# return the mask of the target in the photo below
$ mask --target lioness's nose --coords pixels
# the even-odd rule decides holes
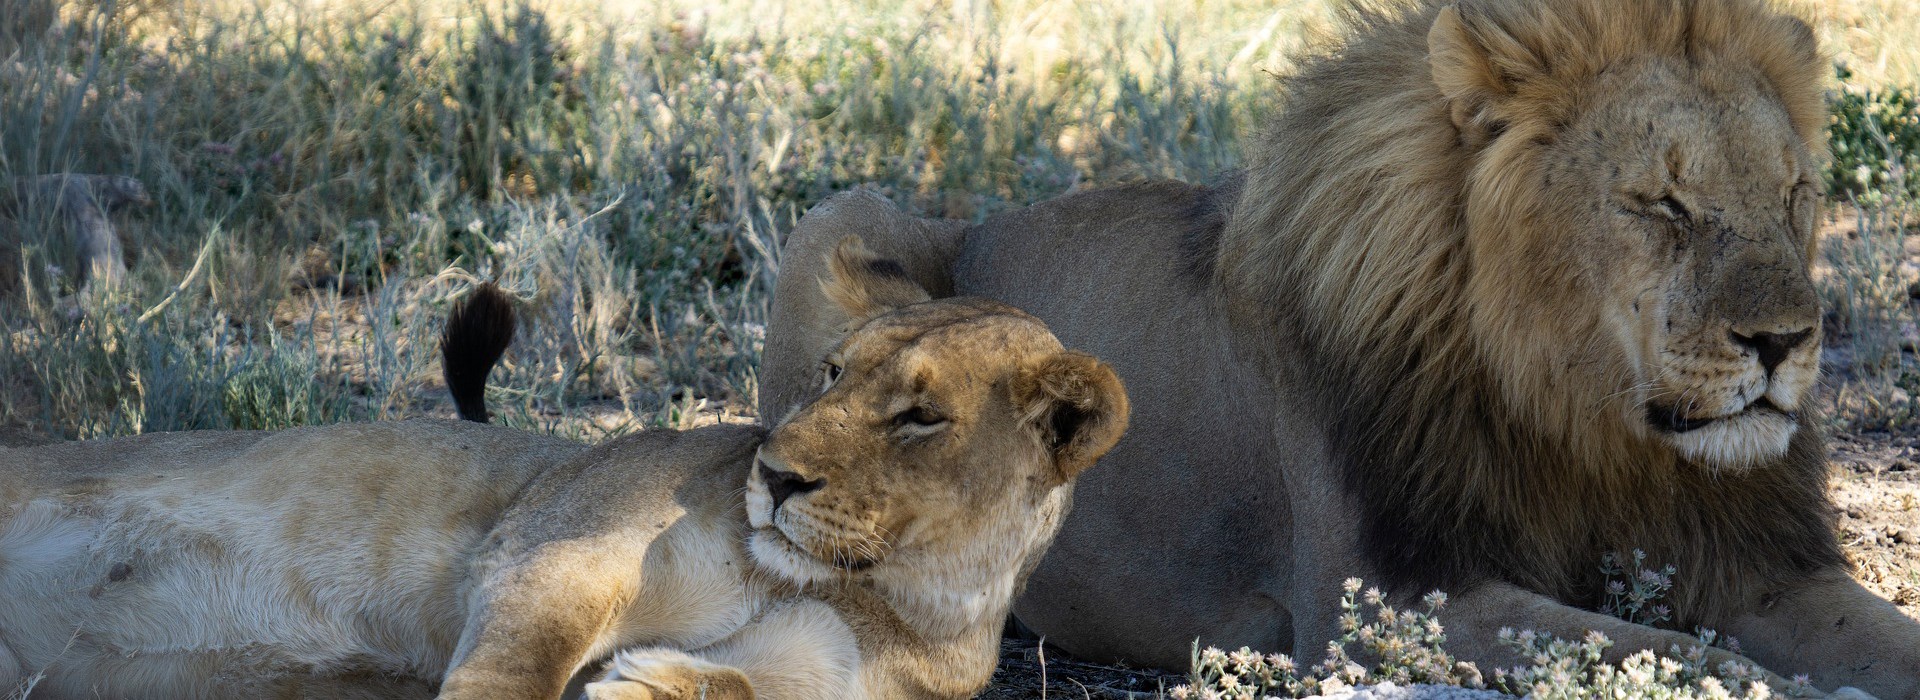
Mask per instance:
[[[776,510],[792,495],[810,492],[821,488],[824,484],[824,479],[807,479],[794,472],[777,468],[771,465],[763,458],[756,458],[755,467],[767,489],[772,503],[772,509]]]
[[[1770,375],[1780,365],[1794,349],[1805,342],[1811,335],[1811,327],[1794,332],[1788,333],[1761,332],[1745,335],[1735,331],[1731,336],[1738,345],[1754,349],[1764,370]]]

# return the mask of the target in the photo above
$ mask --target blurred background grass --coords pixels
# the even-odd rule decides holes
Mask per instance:
[[[477,0],[0,0],[0,185],[54,172],[132,175],[145,185],[152,202],[114,214],[129,270],[117,284],[90,282],[64,219],[46,198],[0,196],[0,425],[66,439],[192,428],[255,428],[452,413],[441,395],[435,342],[444,308],[476,279],[495,279],[526,302],[521,335],[489,392],[503,423],[589,439],[649,426],[738,418],[750,409],[778,239],[811,204],[846,188],[869,184],[916,213],[974,219],[1080,188],[1161,176],[1207,181],[1236,165],[1240,138],[1276,107],[1270,77],[1333,30],[1337,2],[1010,0],[999,2],[546,2],[533,5]],[[1912,91],[1920,61],[1920,8],[1902,0],[1832,0],[1800,3],[1836,54],[1834,211],[1821,272],[1833,348],[1828,396],[1842,428],[1911,424],[1920,408],[1920,365],[1913,356],[1916,276],[1906,228],[1914,195],[1906,177],[1920,148]]]

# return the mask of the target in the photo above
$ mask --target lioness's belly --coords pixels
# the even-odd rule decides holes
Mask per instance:
[[[277,433],[193,433],[0,451],[0,476],[7,507],[0,525],[0,634],[26,676],[46,673],[34,696],[242,697],[271,691],[289,678],[374,673],[436,679],[443,673],[465,617],[460,587],[468,559],[516,490],[541,467],[578,451],[581,446],[499,430],[436,421],[344,426]]]

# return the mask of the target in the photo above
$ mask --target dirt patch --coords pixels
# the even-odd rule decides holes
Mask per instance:
[[[1030,699],[1097,700],[1124,698],[1162,698],[1166,691],[1185,682],[1185,676],[1151,669],[1140,669],[1080,661],[1051,646],[1043,647],[1030,640],[1007,639],[1002,642],[999,666],[988,688],[976,697],[982,700],[1026,700]]]
[[[1833,441],[1833,500],[1840,511],[1839,530],[1844,549],[1855,567],[1854,575],[1873,591],[1895,602],[1907,614],[1920,620],[1920,425],[1906,434],[1835,435]]]

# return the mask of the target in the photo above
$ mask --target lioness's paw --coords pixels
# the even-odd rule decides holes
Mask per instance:
[[[753,700],[754,694],[745,677],[735,670],[729,669],[734,677],[697,677],[659,678],[647,680],[604,680],[590,683],[583,689],[586,700]]]
[[[628,681],[599,681],[587,685],[584,690],[584,697],[588,700],[655,700],[659,697],[645,684]]]
[[[585,686],[585,696],[591,700],[752,700],[754,694],[750,683],[741,671],[733,667],[710,662],[677,650],[663,649],[641,649],[622,652],[615,657],[600,680]]]

